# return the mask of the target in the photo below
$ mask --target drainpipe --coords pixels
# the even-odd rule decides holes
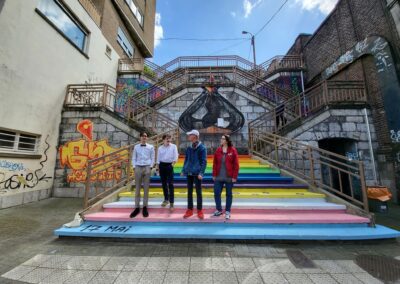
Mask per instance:
[[[378,184],[378,180],[377,177],[375,161],[372,144],[372,140],[371,135],[369,122],[367,113],[367,109],[365,107],[364,109],[364,114],[367,127],[368,139],[370,151],[371,163],[372,161],[373,172],[375,184]]]
[[[306,112],[306,107],[305,92],[304,81],[303,70],[301,70],[301,82],[302,86],[303,102],[303,111],[305,116],[307,115]]]

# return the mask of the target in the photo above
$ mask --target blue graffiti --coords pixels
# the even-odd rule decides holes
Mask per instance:
[[[0,168],[6,169],[10,171],[22,171],[26,169],[22,163],[16,163],[4,160],[0,160]]]

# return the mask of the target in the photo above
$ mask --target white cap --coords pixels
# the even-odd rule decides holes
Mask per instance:
[[[190,131],[185,134],[190,135],[196,135],[198,138],[200,134],[199,135],[199,131],[193,129],[193,130]]]

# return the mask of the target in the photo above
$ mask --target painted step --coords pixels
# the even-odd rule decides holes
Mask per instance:
[[[259,168],[272,168],[272,166],[266,164],[262,164],[254,162],[248,161],[239,162],[239,164],[240,168],[244,167]],[[175,167],[183,167],[184,161],[178,161],[175,165]],[[211,167],[211,169],[213,165],[213,161],[207,161],[207,167]]]
[[[247,183],[237,184],[235,182],[234,188],[262,188],[271,189],[275,188],[284,189],[306,189],[310,188],[307,185],[303,184],[267,184],[267,185],[262,183],[254,184],[245,184]],[[176,189],[179,188],[187,188],[187,184],[185,183],[181,183],[177,184],[173,184]],[[214,188],[214,183],[202,183],[202,188]],[[150,187],[160,187],[160,183],[159,182],[157,183],[150,183]]]
[[[266,183],[270,182],[271,183],[291,183],[295,180],[291,177],[274,176],[258,175],[239,175],[237,182],[238,183],[258,183],[262,182]],[[187,183],[187,178],[183,176],[176,176],[178,175],[174,176],[174,182],[178,182],[176,183],[183,182]],[[151,176],[151,182],[161,181],[159,176]],[[212,182],[212,177],[210,176],[206,176],[203,178],[203,182]]]
[[[268,194],[273,193],[283,193],[288,191],[288,189],[282,188],[274,188],[270,189],[266,188],[233,188],[233,194],[240,193],[244,193],[248,192],[255,193],[264,193]],[[158,192],[162,193],[163,191],[162,187],[158,186],[159,187],[151,187],[149,192],[154,192],[152,193]],[[187,193],[187,189],[185,188],[178,188],[174,190],[175,194],[178,193]],[[202,191],[203,193],[207,192],[208,193],[213,193],[215,189],[211,188],[203,188]],[[289,190],[292,192],[310,192],[306,189],[292,189],[294,190]]]
[[[240,168],[239,173],[239,175],[244,174],[275,174],[280,175],[280,170],[268,168]],[[174,169],[174,173],[176,174],[180,174],[181,173],[183,168],[181,167],[175,167]],[[207,167],[205,171],[205,174],[212,174],[212,169],[211,167]]]
[[[149,210],[149,217],[145,218],[140,214],[135,218],[130,218],[129,216],[132,210],[128,209],[114,209],[118,212],[112,212],[104,211],[85,215],[85,220],[92,221],[140,222],[182,222],[186,223],[191,222],[222,223],[220,222],[241,223],[276,223],[283,224],[302,223],[306,224],[313,223],[321,224],[356,223],[369,223],[369,219],[353,215],[347,214],[341,211],[334,210],[330,211],[323,211],[321,210],[316,212],[303,210],[247,210],[233,209],[231,219],[227,221],[223,216],[217,217],[212,217],[213,209],[208,209],[204,210],[205,220],[200,220],[195,213],[191,218],[182,219],[186,209],[176,209],[172,213],[167,209],[164,208],[160,209],[153,209]]]
[[[233,200],[233,204],[246,203],[246,202],[255,203],[261,203],[265,204],[274,203],[278,202],[283,203],[290,201],[290,202],[302,204],[303,203],[318,203],[325,202],[325,197],[296,197],[298,196],[292,197],[278,197],[274,197],[262,198],[239,198]],[[153,197],[149,199],[149,202],[153,201],[157,203],[161,203],[164,199],[164,197],[160,195],[159,197]],[[183,202],[187,203],[187,196],[183,197],[175,197],[175,202]],[[119,197],[119,201],[133,202],[133,197]],[[215,202],[213,196],[205,197],[203,195],[203,202]],[[194,204],[196,204],[196,200],[194,197]]]
[[[326,196],[323,194],[308,192],[300,192],[294,191],[296,192],[233,192],[233,198],[323,198]],[[149,191],[149,198],[158,198],[163,197],[163,192],[153,192]],[[121,197],[128,197],[133,199],[134,196],[132,192],[126,192],[118,194]],[[203,198],[213,198],[214,196],[213,192],[203,192]],[[187,192],[183,193],[175,192],[175,197],[180,198],[187,197]],[[223,192],[221,197],[225,198],[225,193]],[[194,190],[193,196],[196,197],[196,194]]]
[[[383,226],[370,227],[366,224],[254,224],[232,223],[145,223],[119,222],[89,222],[85,221],[80,227],[74,228],[70,228],[62,227],[54,231],[55,235],[61,237],[96,237],[103,238],[162,239],[209,239],[254,240],[359,240],[388,239],[400,237],[400,232],[394,230]]]
[[[269,203],[259,202],[250,202],[246,201],[242,202],[238,202],[234,199],[233,208],[244,209],[264,209],[287,210],[347,210],[345,205],[326,202],[322,202],[318,203],[312,202],[303,203],[293,202],[291,200],[284,202],[273,202]],[[103,207],[105,210],[110,209],[114,209],[127,208],[133,210],[135,207],[133,201],[120,201],[104,204]],[[161,208],[161,202],[164,200],[155,201],[153,199],[149,201],[149,208]],[[183,201],[174,201],[174,208],[187,208],[187,200]],[[215,208],[215,201],[203,201],[203,208]],[[223,208],[224,208],[226,202],[222,202]]]

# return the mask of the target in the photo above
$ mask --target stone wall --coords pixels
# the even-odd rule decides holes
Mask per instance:
[[[240,153],[248,153],[248,122],[257,118],[261,115],[265,113],[270,106],[256,97],[253,97],[240,90],[229,88],[220,88],[219,93],[240,111],[243,115],[245,119],[244,126],[237,132],[231,135],[234,145]],[[195,99],[199,97],[202,92],[202,88],[195,88],[193,89],[187,89],[183,92],[178,93],[173,97],[157,104],[156,107],[159,112],[164,114],[176,121],[178,121],[183,112],[192,104]],[[201,134],[201,141],[206,144],[207,148],[209,154],[214,152],[219,145],[221,134]],[[187,140],[185,133],[183,131],[180,141],[180,152],[183,153],[185,148],[189,145],[186,140]]]
[[[100,111],[65,111],[63,114],[60,129],[58,152],[55,171],[54,191],[53,192],[55,197],[79,197],[83,196],[84,180],[86,173],[86,160],[107,154],[129,144],[134,144],[139,139],[139,133],[119,120],[116,116]]]

